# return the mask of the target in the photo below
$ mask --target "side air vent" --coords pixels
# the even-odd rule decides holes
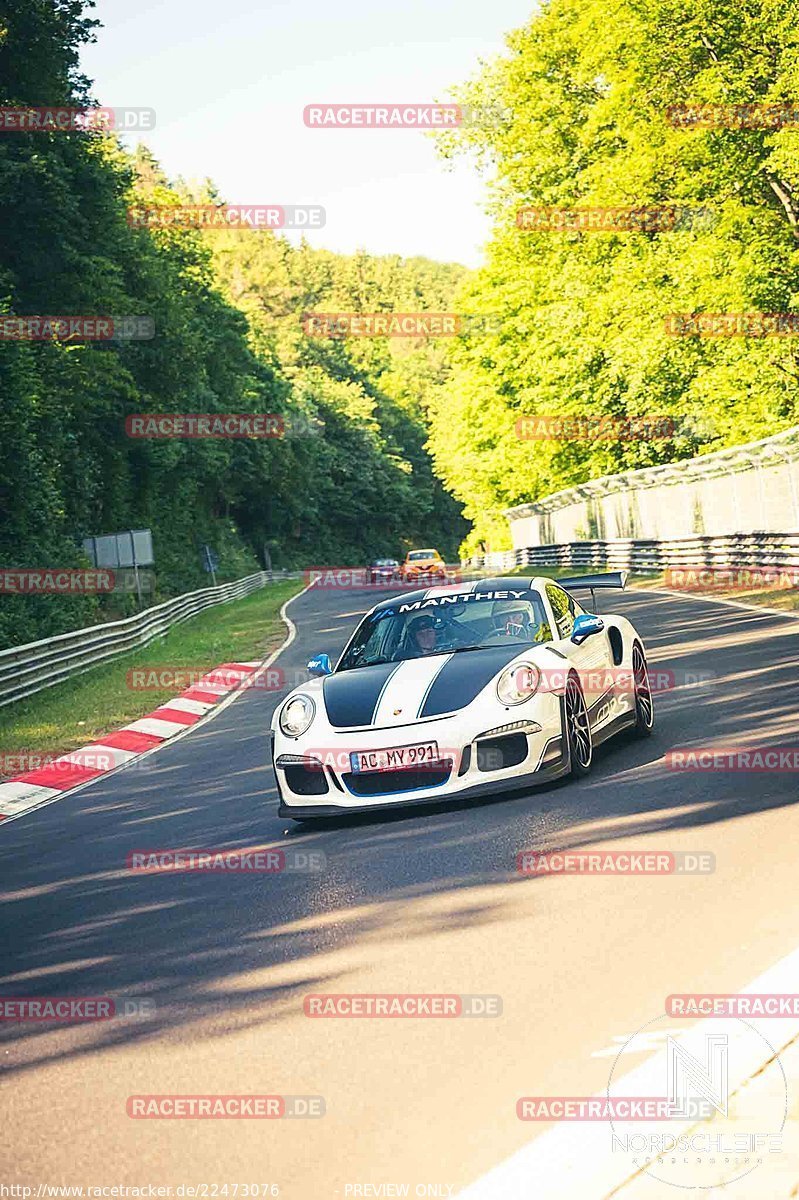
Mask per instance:
[[[612,626],[607,630],[612,652],[614,665],[621,665],[623,658],[623,640],[620,631],[616,628]]]
[[[488,772],[505,769],[519,765],[524,761],[528,753],[528,738],[523,734],[512,734],[506,736],[487,739],[478,742],[476,749],[478,770],[482,772]]]

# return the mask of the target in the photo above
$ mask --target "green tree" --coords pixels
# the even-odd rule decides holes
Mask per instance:
[[[493,177],[490,198],[495,228],[485,268],[467,282],[458,303],[499,314],[497,334],[453,347],[453,369],[433,403],[431,441],[437,469],[475,524],[470,546],[485,538],[498,547],[508,537],[501,509],[600,475],[690,456],[773,433],[796,423],[799,364],[795,339],[672,337],[665,330],[668,314],[691,312],[776,312],[794,309],[797,286],[798,129],[678,128],[667,119],[668,106],[689,102],[736,104],[793,101],[797,95],[799,30],[791,0],[744,0],[736,5],[674,0],[619,0],[610,8],[597,0],[550,0],[528,24],[508,37],[508,51],[458,93],[464,103],[503,112],[501,123],[470,126],[441,138],[444,155],[470,150]],[[710,214],[663,232],[524,231],[517,226],[517,212],[526,207],[671,206]],[[611,418],[668,418],[675,430],[672,437],[520,442],[515,423],[527,413]]]

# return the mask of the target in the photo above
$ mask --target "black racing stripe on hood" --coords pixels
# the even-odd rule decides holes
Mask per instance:
[[[435,679],[419,716],[428,717],[456,711],[467,706],[503,667],[521,652],[522,648],[518,643],[511,646],[490,647],[477,651],[454,653]]]
[[[343,671],[323,678],[323,693],[327,714],[331,724],[339,728],[370,725],[380,696],[388,679],[398,668],[398,663],[386,663]]]

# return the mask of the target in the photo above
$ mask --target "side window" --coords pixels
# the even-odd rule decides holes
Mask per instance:
[[[573,598],[560,588],[553,584],[549,584],[546,589],[547,595],[553,609],[558,635],[562,639],[569,638],[573,630],[575,615],[583,611]]]

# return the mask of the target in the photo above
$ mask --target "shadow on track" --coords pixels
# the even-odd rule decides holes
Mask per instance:
[[[156,1037],[183,1040],[241,1027],[270,1027],[301,1008],[303,993],[342,989],[358,954],[376,953],[391,938],[413,939],[499,919],[514,899],[513,887],[546,886],[546,878],[525,879],[515,871],[516,855],[524,849],[575,849],[686,829],[702,830],[701,849],[712,850],[712,825],[797,802],[796,775],[688,774],[668,770],[662,755],[670,748],[784,746],[796,741],[798,694],[795,623],[646,593],[622,597],[616,608],[630,612],[644,635],[653,667],[679,665],[708,678],[702,687],[677,689],[657,697],[657,733],[650,741],[615,739],[598,750],[593,775],[577,782],[561,782],[531,793],[331,820],[297,828],[275,816],[274,784],[266,764],[266,727],[278,697],[252,691],[206,727],[142,764],[2,830],[4,942],[1,996],[82,996],[145,997],[156,1003],[153,1016],[81,1026],[0,1025],[4,1072]],[[326,855],[325,871],[274,875],[188,873],[136,874],[125,867],[132,849],[282,847],[289,844]],[[309,649],[306,638],[287,655],[290,666],[304,661]],[[331,610],[321,603],[313,616],[320,629],[331,624]],[[668,838],[649,848],[669,849]]]

